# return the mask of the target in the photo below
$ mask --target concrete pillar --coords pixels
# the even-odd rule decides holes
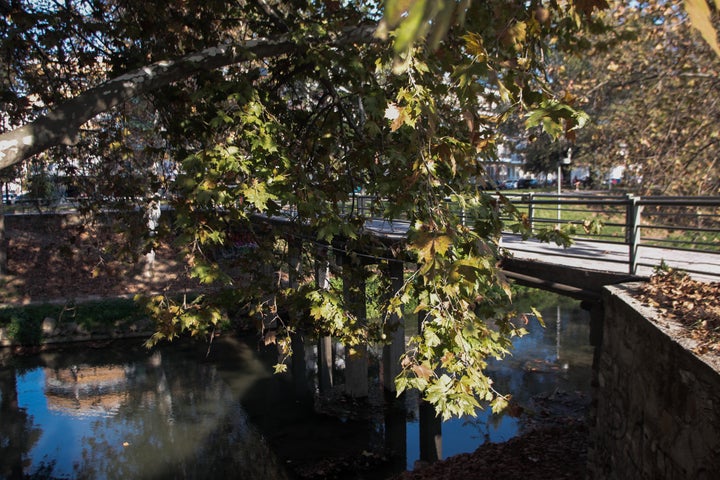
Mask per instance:
[[[303,240],[292,237],[289,237],[287,241],[288,243],[288,286],[293,289],[297,289],[299,285],[299,278],[301,274],[302,241]]]
[[[7,274],[7,253],[8,243],[5,237],[5,224],[4,213],[0,210],[0,276]],[[4,209],[6,207],[2,206],[0,208]]]
[[[352,264],[348,256],[344,255],[341,257],[343,276],[343,294],[346,307],[357,319],[360,325],[366,324],[366,310],[365,295],[366,289],[364,272],[362,266]],[[368,396],[369,389],[368,374],[368,345],[364,343],[345,347],[345,390],[346,394],[355,398]]]
[[[290,335],[293,354],[291,360],[291,371],[296,393],[301,398],[309,395],[310,391],[308,383],[308,378],[306,366],[305,347],[305,341],[303,332],[299,331],[295,331]],[[288,286],[293,289],[299,288],[299,281],[301,273],[302,240],[291,237],[288,240]]]
[[[600,358],[602,351],[604,321],[605,309],[602,301],[582,301],[580,307],[589,312],[590,320],[590,329],[589,340],[590,344],[593,348],[593,355],[591,385],[592,396],[588,416],[588,425],[596,425],[597,416]]]
[[[160,200],[157,198],[153,197],[146,207],[145,218],[150,237],[155,237],[161,215]],[[148,278],[152,278],[154,275],[156,254],[153,247],[149,252],[145,254],[143,268],[143,277]]]
[[[383,347],[382,370],[382,379],[385,395],[385,442],[386,450],[392,453],[392,470],[398,473],[405,471],[407,462],[407,432],[406,421],[407,417],[406,396],[404,392],[398,399],[394,380],[401,371],[400,358],[405,351],[405,335],[404,320],[394,313],[388,320],[390,342]],[[385,267],[385,274],[390,278],[390,287],[389,296],[393,295],[402,288],[404,281],[404,263],[400,261],[389,261]]]
[[[407,423],[408,413],[406,403],[406,397],[404,393],[399,397],[385,390],[384,426],[385,428],[385,434],[384,441],[385,449],[389,454],[391,472],[395,474],[399,474],[405,471],[407,466]]]
[[[317,346],[318,352],[318,382],[320,393],[327,393],[333,388],[333,378],[332,369],[333,363],[332,338],[328,335],[319,337]],[[329,268],[328,251],[326,247],[319,247],[316,253],[315,264],[315,277],[317,287],[324,290],[329,289]]]
[[[421,462],[425,462],[432,463],[442,459],[442,422],[440,417],[436,413],[433,405],[424,400],[420,399],[419,412],[419,458]]]
[[[442,420],[436,413],[433,405],[421,398],[419,398],[419,458],[421,462],[426,462],[431,463],[442,459]],[[426,312],[420,311],[418,314],[418,332],[422,332]]]
[[[394,313],[389,317],[387,325],[389,338],[390,342],[383,347],[382,379],[385,390],[391,392],[396,392],[394,379],[401,373],[400,358],[405,352],[405,332],[404,323],[401,317]],[[389,296],[393,295],[401,289],[404,283],[404,265],[402,261],[390,261],[387,262],[385,273],[390,279],[390,289]]]

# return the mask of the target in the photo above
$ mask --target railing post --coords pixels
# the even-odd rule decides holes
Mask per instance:
[[[531,234],[534,230],[534,193],[530,192],[523,198],[528,200],[528,215],[530,227]]]
[[[641,236],[640,228],[641,224],[641,212],[642,208],[638,202],[639,199],[631,194],[627,194],[626,217],[626,242],[628,246],[629,256],[629,274],[635,275],[637,271],[638,257],[638,249],[640,244]]]

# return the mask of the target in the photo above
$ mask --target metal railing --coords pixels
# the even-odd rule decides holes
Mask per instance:
[[[672,258],[676,253],[706,255],[718,259],[707,267],[699,266],[697,271],[688,268],[689,273],[705,274],[720,279],[720,201],[720,197],[671,197],[597,194],[593,193],[578,193],[554,194],[526,192],[504,194],[514,206],[527,216],[533,232],[562,225],[571,227],[574,232],[571,237],[574,242],[590,243],[605,247],[622,246],[624,254],[619,258],[607,258],[602,261],[626,264],[625,271],[632,275],[638,274],[639,267],[656,268],[661,258]],[[376,197],[357,195],[341,207],[343,213],[353,213],[370,217],[383,217],[389,207],[386,201]],[[582,257],[576,250],[559,251],[556,255]],[[472,222],[472,212],[457,212],[468,223]],[[589,259],[598,260],[595,253]],[[504,235],[513,235],[508,229]]]
[[[660,262],[678,255],[691,255],[698,261],[687,262],[690,267],[681,267],[691,273],[701,274],[720,280],[720,197],[642,197],[630,195],[615,195],[588,193],[573,193],[555,194],[528,192],[508,192],[503,195],[528,218],[533,232],[562,225],[570,226],[575,230],[571,237],[575,243],[599,245],[583,258],[582,249],[554,250],[550,255],[598,260],[598,253],[613,246],[623,247],[622,254],[602,258],[603,262],[616,264],[626,273],[636,275],[641,267],[644,271],[658,267]],[[403,220],[403,214],[393,211],[392,204],[385,199],[363,195],[353,195],[349,202],[338,206],[342,214],[367,217]],[[472,223],[472,211],[457,211],[468,224]],[[516,245],[507,249],[519,251],[526,247]],[[602,225],[601,229],[586,228],[594,224]],[[513,234],[509,230],[503,233],[510,238]]]
[[[653,268],[659,265],[647,262],[639,252],[653,249],[671,252],[717,255],[720,260],[720,197],[640,197],[631,195],[553,194],[527,193],[507,196],[516,207],[527,214],[534,231],[554,225],[571,225],[576,232],[572,236],[573,241],[592,242],[627,246],[627,273],[635,275],[641,266]],[[720,276],[720,271],[689,272]],[[593,221],[601,227],[596,231],[592,230]],[[650,255],[654,260],[658,255]]]

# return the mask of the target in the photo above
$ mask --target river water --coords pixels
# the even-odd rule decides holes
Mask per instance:
[[[276,375],[271,372],[277,357],[271,349],[258,346],[257,339],[226,336],[216,340],[208,355],[206,345],[179,343],[147,351],[140,340],[88,345],[71,345],[46,353],[6,359],[0,371],[0,478],[179,478],[226,478],[267,479],[318,478],[323,468],[336,469],[339,459],[378,458],[382,450],[395,452],[392,462],[385,462],[384,476],[411,468],[421,456],[418,400],[409,395],[402,401],[383,401],[378,384],[376,367],[371,367],[371,399],[366,403],[335,397],[333,402],[319,402],[314,392],[312,348],[307,348],[305,376]],[[513,356],[489,366],[497,389],[511,394],[518,404],[527,405],[535,395],[557,392],[590,392],[592,352],[589,342],[589,316],[576,301],[543,293],[540,300],[545,329],[530,321],[528,335],[516,340]],[[485,409],[475,418],[461,418],[442,423],[442,436],[432,436],[442,458],[474,450],[483,443],[504,441],[520,433],[520,420],[510,415],[492,415]],[[382,478],[376,471],[370,478]]]

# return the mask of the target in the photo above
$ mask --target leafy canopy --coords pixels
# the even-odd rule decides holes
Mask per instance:
[[[483,161],[495,159],[500,129],[514,115],[554,136],[572,138],[587,119],[546,75],[547,58],[559,52],[580,52],[589,47],[585,31],[605,32],[599,13],[609,7],[604,0],[549,1],[527,0],[450,1],[404,0],[342,2],[335,0],[137,2],[130,0],[2,2],[1,37],[3,154],[47,133],[40,122],[25,130],[16,128],[45,114],[83,123],[77,131],[50,142],[67,144],[47,152],[47,159],[129,186],[128,202],[136,202],[163,187],[172,193],[175,214],[172,232],[194,277],[217,288],[191,301],[176,303],[163,297],[147,300],[158,321],[154,342],[183,334],[210,335],[226,316],[241,312],[250,319],[275,318],[281,329],[263,334],[266,342],[279,342],[283,353],[291,354],[290,332],[301,330],[319,335],[333,334],[350,345],[387,338],[388,316],[411,304],[422,325],[402,360],[403,372],[396,380],[399,390],[416,387],[445,416],[473,413],[483,400],[500,409],[505,401],[484,372],[488,358],[505,356],[512,337],[523,332],[511,322],[511,289],[498,268],[501,216],[510,216],[509,228],[528,235],[527,221],[502,197],[489,196]],[[408,260],[414,265],[400,290],[382,295],[379,318],[363,321],[347,309],[342,293],[317,287],[311,277],[280,270],[299,237],[305,240],[305,254],[339,240],[345,249]],[[361,188],[375,199],[373,217],[406,218],[410,225],[407,241],[381,246],[363,231],[364,219],[351,194]],[[296,228],[289,232],[250,221],[257,215],[269,216],[292,213]],[[102,82],[119,77],[124,94],[115,108]],[[357,255],[346,261],[362,277],[372,274]],[[228,243],[254,252],[229,258],[221,254]],[[87,121],[76,110],[108,111]],[[562,231],[549,231],[542,237],[568,241]],[[62,104],[68,98],[93,101]]]

